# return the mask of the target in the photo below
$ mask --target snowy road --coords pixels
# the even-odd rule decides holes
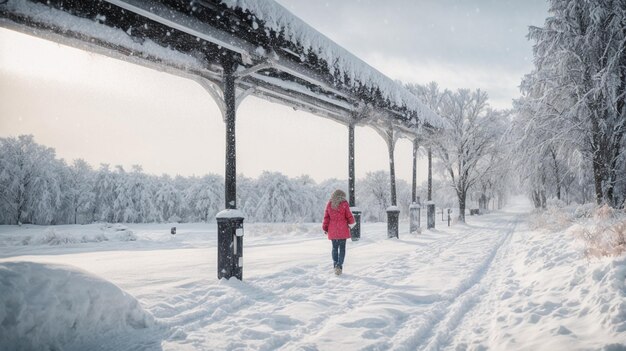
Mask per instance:
[[[244,281],[216,281],[215,227],[207,225],[181,225],[176,239],[159,233],[156,226],[140,225],[133,227],[140,241],[78,245],[64,249],[45,247],[0,248],[1,261],[28,261],[65,264],[78,267],[112,282],[136,298],[157,321],[154,336],[164,350],[352,350],[529,349],[563,349],[592,348],[613,342],[625,342],[626,320],[602,331],[588,329],[601,316],[580,314],[586,303],[572,294],[574,287],[567,291],[553,291],[563,284],[554,277],[568,281],[580,255],[555,236],[552,250],[543,250],[536,233],[529,231],[526,219],[530,210],[528,203],[520,202],[503,211],[478,217],[468,217],[468,224],[424,232],[418,236],[401,233],[401,240],[386,239],[386,224],[365,224],[361,242],[349,242],[343,276],[333,275],[329,243],[315,225],[276,225],[250,224],[246,226]],[[543,274],[530,271],[536,261],[541,261]],[[613,306],[618,313],[626,313],[626,305]],[[568,266],[559,275],[562,261]]]

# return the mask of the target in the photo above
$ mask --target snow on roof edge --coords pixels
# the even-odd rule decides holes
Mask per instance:
[[[244,11],[248,11],[264,22],[266,26],[278,33],[282,32],[287,40],[300,45],[316,54],[331,66],[335,66],[353,82],[357,81],[368,87],[380,89],[383,96],[399,106],[403,106],[418,113],[418,118],[434,127],[442,128],[446,126],[441,118],[418,100],[415,96],[402,86],[366,63],[315,29],[273,0],[219,0],[230,8],[239,8]]]
[[[169,62],[177,65],[186,69],[204,69],[203,64],[198,59],[170,48],[166,48],[148,39],[141,43],[134,41],[128,33],[121,29],[112,28],[91,19],[77,17],[65,12],[43,4],[17,0],[12,0],[4,5],[8,10],[14,13],[26,16],[46,24],[56,26],[65,31],[73,31],[92,38],[98,39],[128,48],[133,49]]]

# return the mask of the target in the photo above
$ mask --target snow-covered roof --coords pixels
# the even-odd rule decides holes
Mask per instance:
[[[409,136],[419,132],[415,127],[422,125],[438,128],[446,127],[444,121],[424,105],[399,82],[394,81],[361,60],[316,30],[272,0],[208,0],[196,3],[188,8],[175,0],[107,0],[84,7],[77,4],[42,3],[38,0],[8,0],[0,9],[0,25],[27,31],[32,34],[67,44],[197,80],[206,88],[205,81],[218,86],[222,78],[220,58],[225,50],[235,54],[233,58],[239,63],[237,88],[265,99],[308,111],[344,123],[350,123],[355,115],[362,123],[385,128],[390,122]]]
[[[392,80],[316,30],[273,0],[220,0],[231,9],[238,8],[252,14],[261,21],[266,28],[283,35],[288,40],[297,46],[303,48],[301,60],[306,59],[303,54],[311,52],[327,63],[329,67],[335,68],[337,72],[331,72],[336,78],[341,80],[355,88],[360,84],[370,89],[379,90],[383,98],[400,107],[404,107],[410,111],[414,111],[420,120],[429,124],[434,127],[443,127],[444,123],[440,117],[423,104],[401,84]],[[267,36],[276,35],[267,30],[265,32]],[[345,76],[349,80],[344,80]]]

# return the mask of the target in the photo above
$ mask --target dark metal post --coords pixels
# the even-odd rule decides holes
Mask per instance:
[[[427,197],[427,201],[432,201],[432,151],[430,147],[428,149],[428,182]]]
[[[350,206],[355,206],[355,181],[354,177],[355,171],[354,155],[355,151],[354,146],[354,125],[350,123],[348,127],[349,129],[349,166],[348,164],[349,172],[349,202]]]
[[[449,209],[448,210],[448,217],[447,215],[448,226],[450,226],[451,218],[451,211],[453,210]]]
[[[416,203],[417,197],[417,159],[418,145],[418,141],[416,137],[413,142],[413,162],[412,183],[412,203]]]
[[[391,205],[387,210],[388,220],[388,238],[399,238],[399,213],[400,211],[397,206],[396,191],[395,175],[394,154],[394,148],[395,144],[393,136],[393,130],[388,133],[388,140],[387,140],[389,156],[390,171],[390,175]]]
[[[393,206],[397,206],[396,188],[395,175],[395,167],[394,152],[394,148],[395,144],[392,136],[391,135],[388,144],[389,161],[390,167],[390,183],[391,205]]]
[[[217,273],[218,279],[224,278],[228,279],[232,277],[242,280],[243,266],[243,225],[244,217],[236,208],[236,151],[235,142],[236,102],[235,91],[234,62],[226,56],[222,62],[223,72],[223,91],[225,110],[226,136],[225,179],[225,210],[218,213],[216,217],[218,228],[218,238]]]
[[[354,227],[350,228],[351,236],[352,241],[358,241],[360,238],[360,228],[361,212],[357,206],[356,208],[355,195],[355,159],[354,136],[354,124],[350,123],[348,126],[349,130],[349,196],[349,203],[356,223]]]
[[[435,205],[432,199],[432,151],[430,147],[428,149],[428,190],[427,213],[427,228],[430,229],[435,227]]]
[[[225,179],[225,209],[236,209],[236,137],[235,133],[236,111],[235,78],[233,74],[234,70],[234,66],[233,62],[229,60],[225,60],[223,64],[223,82],[224,86],[223,88],[225,107],[226,136]]]
[[[412,233],[419,231],[420,225],[420,209],[419,200],[417,196],[417,163],[418,141],[416,137],[413,142],[413,163],[412,186],[412,202],[409,207],[410,231]]]

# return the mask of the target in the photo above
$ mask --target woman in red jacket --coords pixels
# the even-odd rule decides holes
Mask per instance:
[[[336,190],[333,193],[326,207],[324,217],[322,228],[332,242],[332,257],[334,264],[335,275],[340,275],[342,272],[342,268],[345,256],[346,239],[350,238],[350,228],[355,225],[355,220],[351,212],[350,207],[347,201],[345,192],[341,190]]]

